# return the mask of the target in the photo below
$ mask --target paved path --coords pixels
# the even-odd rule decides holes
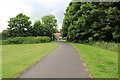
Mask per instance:
[[[82,60],[81,62],[80,57],[79,55],[75,49],[75,48],[70,45],[70,44],[65,43],[58,41],[60,42],[57,42],[59,46],[51,53],[46,57],[40,61],[31,68],[22,74],[19,78],[89,78],[88,74],[83,65],[82,64]]]

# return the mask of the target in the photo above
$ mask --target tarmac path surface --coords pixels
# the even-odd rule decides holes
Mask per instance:
[[[57,42],[58,46],[53,52],[52,52],[47,56],[33,66],[22,74],[22,75],[19,76],[19,78],[90,78],[88,73],[85,68],[82,64],[83,63],[80,59],[80,57],[78,53],[75,48],[71,45],[67,43],[61,42],[63,41],[59,41]]]

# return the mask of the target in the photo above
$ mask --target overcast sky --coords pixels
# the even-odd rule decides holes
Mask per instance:
[[[62,23],[62,21],[64,17],[64,13],[66,9],[66,8],[71,0],[1,0],[0,3],[0,11],[1,9],[0,14],[0,32],[7,28],[8,22],[6,21],[9,21],[9,18],[14,17],[18,14],[22,12],[26,15],[30,17],[30,19],[32,22],[33,24],[35,20],[37,20],[41,19],[42,16],[49,14],[54,14],[56,17],[58,21],[58,27],[60,30]]]

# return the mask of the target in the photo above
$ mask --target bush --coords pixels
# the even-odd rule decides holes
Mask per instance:
[[[118,52],[118,44],[117,43],[109,42],[100,41],[96,42],[92,41],[94,42],[90,42],[89,44],[94,46],[101,47],[101,48],[109,50],[109,51]]]
[[[6,40],[4,40],[3,39],[2,44],[28,44],[41,43],[46,43],[51,41],[51,38],[49,37],[44,36],[42,37],[20,37],[10,38]]]

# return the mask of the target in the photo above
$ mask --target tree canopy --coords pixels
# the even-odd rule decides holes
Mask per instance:
[[[57,32],[58,31],[57,28],[57,20],[54,15],[49,15],[43,16],[41,20],[36,20],[33,25],[31,25],[32,23],[29,19],[31,18],[27,16],[22,13],[20,13],[15,17],[10,18],[9,22],[8,20],[8,24],[9,28],[8,26],[7,30],[2,30],[4,31],[0,34],[2,34],[2,38],[4,39],[16,37],[22,37],[33,36],[37,37],[35,36],[48,36],[52,38],[53,33]]]
[[[11,37],[21,37],[30,36],[29,32],[30,24],[31,26],[31,21],[29,21],[30,17],[27,16],[22,13],[18,14],[16,17],[10,18],[10,20],[8,22],[8,27],[9,25],[8,29]]]
[[[42,22],[45,29],[44,30],[44,35],[46,35],[52,38],[53,34],[53,33],[57,32],[57,20],[54,15],[46,15],[48,16],[43,16],[42,18]]]
[[[43,26],[40,20],[38,20],[34,22],[32,30],[33,30],[32,34],[34,35],[32,36],[42,36],[43,34]]]
[[[108,41],[120,42],[120,6],[119,8],[120,2],[71,2],[67,8],[65,14],[64,14],[65,16],[63,22],[62,28],[63,36],[68,38],[67,39],[68,41],[81,42],[98,41],[98,40],[105,41],[110,42]]]

